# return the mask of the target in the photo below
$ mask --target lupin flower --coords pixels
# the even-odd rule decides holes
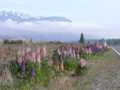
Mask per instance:
[[[46,57],[47,53],[46,46],[44,46],[43,49],[43,57]]]
[[[92,49],[90,48],[88,50],[90,55],[91,53],[92,55]]]
[[[61,55],[61,52],[59,48],[57,50],[58,55]]]
[[[35,69],[36,68],[32,67],[31,72],[31,78],[34,78],[35,76]]]
[[[21,72],[25,72],[25,62],[23,60],[22,63],[20,67]]]
[[[32,59],[34,63],[36,60],[36,52],[32,52]]]
[[[50,58],[49,57],[48,64],[50,66],[54,65],[53,64],[53,60]]]
[[[22,61],[22,57],[23,56],[19,57],[18,58],[16,61],[17,65],[21,66],[23,59]]]
[[[80,64],[81,68],[85,67],[87,63],[86,60],[82,59],[80,59]]]
[[[31,48],[27,47],[26,49],[26,53],[29,52],[31,52]]]
[[[36,59],[39,64],[41,61],[41,57],[40,53],[36,53]]]

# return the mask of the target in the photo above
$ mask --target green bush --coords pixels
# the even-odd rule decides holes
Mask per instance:
[[[80,57],[83,58],[87,59],[88,56],[85,52],[81,51],[80,53]]]
[[[17,65],[15,61],[11,61],[10,64],[10,71],[11,71],[14,76],[15,74],[15,76],[19,74],[20,69],[18,65]]]
[[[15,61],[12,61],[10,67],[11,71],[14,76],[17,76],[15,77],[23,81],[24,83],[24,81],[28,81],[34,83],[38,83],[43,85],[47,85],[50,80],[56,76],[56,74],[55,69],[51,66],[48,65],[48,60],[43,60],[41,64],[37,63],[34,63],[30,61],[26,61],[25,64],[25,72],[23,73],[21,73],[20,68]],[[32,80],[31,73],[32,68],[36,69],[35,70],[35,75],[33,79]],[[21,76],[22,78],[23,79],[20,78]]]
[[[44,75],[50,77],[48,78],[53,78],[55,75],[55,69],[51,66],[48,65],[48,60],[44,60],[41,64],[41,69]]]
[[[70,58],[67,58],[64,62],[64,69],[68,71],[71,71],[75,70],[78,64],[78,61],[74,59]]]
[[[60,57],[57,52],[57,50],[56,50],[54,51],[53,52],[52,58],[54,62],[54,64],[59,64],[60,62]]]
[[[46,60],[45,60],[41,63],[41,67],[39,64],[35,64],[36,75],[35,76],[35,81],[41,83],[43,85],[48,85],[49,81],[53,78],[54,78],[56,74],[55,75],[55,71],[54,68],[48,65],[48,61]]]
[[[84,75],[86,73],[87,69],[87,67],[82,67],[79,65],[78,65],[75,71],[75,74],[78,75]]]
[[[27,61],[26,63],[26,67],[25,70],[26,68],[25,73],[25,77],[26,79],[30,79],[31,77],[31,71],[33,66],[34,68],[34,63],[31,61]]]

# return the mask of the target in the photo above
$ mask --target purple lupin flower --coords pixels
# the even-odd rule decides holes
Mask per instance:
[[[32,67],[31,72],[31,78],[34,78],[35,76],[35,69],[36,68]]]
[[[20,66],[20,68],[21,72],[25,72],[25,62],[23,60]]]

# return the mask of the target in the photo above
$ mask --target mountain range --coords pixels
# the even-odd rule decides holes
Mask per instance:
[[[66,18],[67,17],[63,17],[53,16],[49,17],[41,16],[35,17],[21,13],[10,11],[0,11],[0,21],[5,21],[9,19],[10,19],[14,21],[21,22],[25,22],[26,21],[31,22],[44,21],[48,21],[55,22],[53,21],[60,22],[73,22],[71,20]]]

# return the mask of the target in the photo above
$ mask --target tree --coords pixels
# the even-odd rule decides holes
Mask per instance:
[[[84,45],[85,41],[84,39],[84,35],[85,34],[81,33],[79,43],[83,45]]]

